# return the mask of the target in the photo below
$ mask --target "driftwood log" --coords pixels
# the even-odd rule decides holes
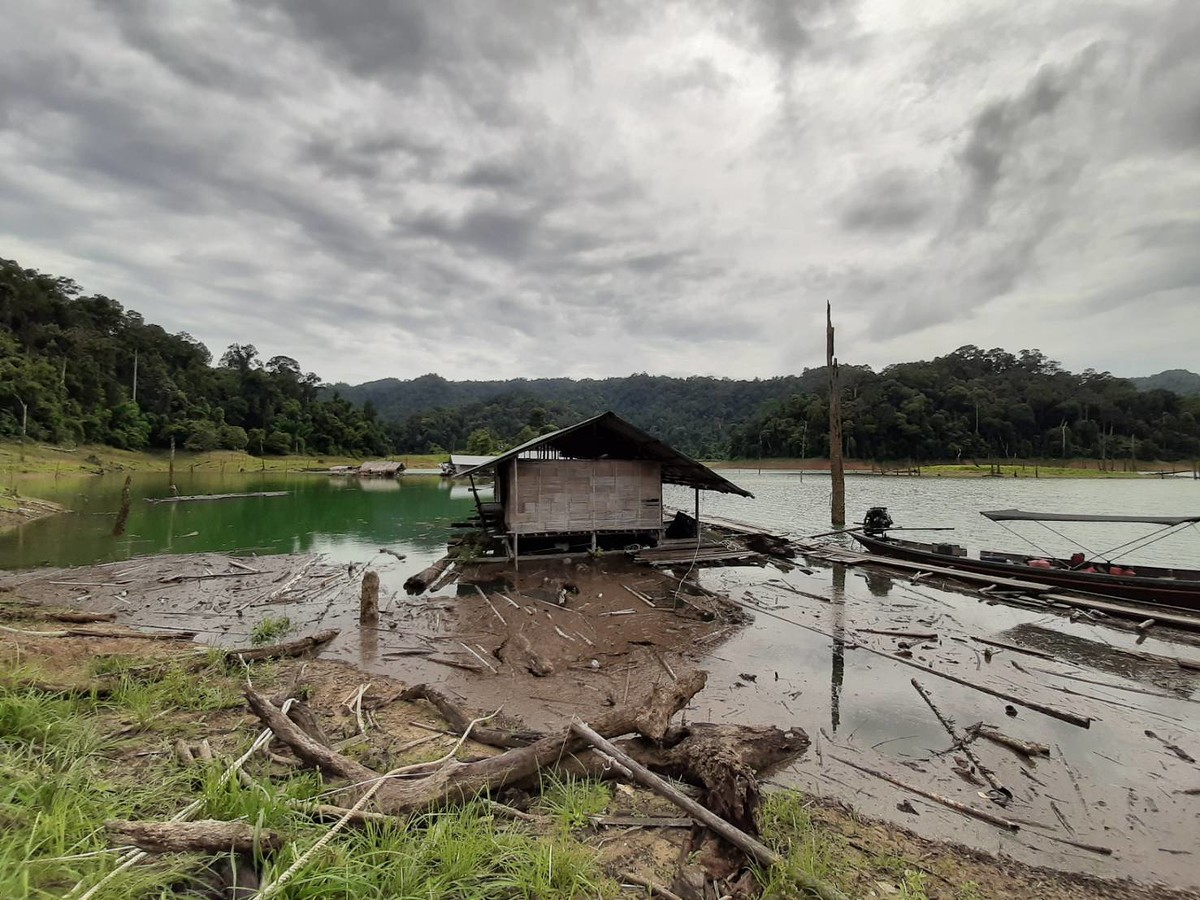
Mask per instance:
[[[683,780],[703,789],[703,802],[708,809],[748,834],[757,834],[756,814],[759,806],[757,773],[799,756],[808,748],[808,736],[799,729],[783,731],[773,726],[749,726],[694,723],[672,728],[660,742],[651,742],[640,736],[616,744],[620,750],[640,765],[659,773]]]
[[[170,631],[144,632],[123,628],[110,628],[77,626],[59,630],[45,631],[19,629],[0,625],[0,631],[35,637],[59,638],[72,637],[124,638],[157,641],[190,640],[196,636],[196,631]]]
[[[374,800],[378,811],[395,815],[433,809],[470,798],[485,790],[493,791],[533,778],[540,770],[586,746],[586,742],[567,730],[490,758],[469,762],[447,761],[421,779],[389,780],[379,788]],[[706,682],[705,673],[691,670],[669,685],[656,686],[642,702],[611,711],[593,724],[596,732],[609,737],[636,732],[656,741],[667,733],[671,716],[684,707]],[[262,695],[250,688],[244,693],[253,711],[300,759],[330,774],[349,779],[357,791],[368,788],[384,775],[315,742]]]
[[[0,607],[0,616],[6,619],[19,618],[32,618],[74,624],[88,624],[104,622],[113,622],[116,618],[116,612],[90,612],[75,610],[44,607],[39,607],[35,603],[14,608],[8,607]]]
[[[334,639],[340,632],[336,629],[326,629],[298,639],[262,647],[236,648],[223,651],[227,661],[243,661],[248,662],[300,656]]]
[[[418,595],[426,590],[443,572],[452,562],[451,557],[447,556],[440,559],[422,571],[409,577],[404,584],[406,592],[413,595]]]
[[[469,715],[446,694],[438,689],[426,684],[419,684],[406,689],[399,698],[407,701],[424,700],[433,705],[452,730],[461,733],[476,716]],[[515,731],[494,727],[489,724],[476,724],[471,731],[471,739],[479,743],[503,749],[509,749],[527,746],[547,735],[540,732],[527,730]]]
[[[247,823],[210,820],[158,822],[111,820],[105,823],[105,829],[114,844],[133,846],[150,853],[201,852],[209,853],[244,852],[272,852],[282,847],[283,839],[279,833],[269,830],[260,830]]]

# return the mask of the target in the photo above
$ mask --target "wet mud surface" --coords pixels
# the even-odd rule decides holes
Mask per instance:
[[[688,719],[802,727],[814,742],[810,752],[773,778],[933,839],[945,839],[1032,865],[1188,889],[1200,887],[1200,704],[1200,672],[1179,668],[1174,659],[1200,660],[1194,637],[1156,628],[1146,638],[1100,621],[996,604],[981,595],[842,566],[711,568],[698,573],[700,586],[734,601],[734,611],[702,593],[675,592],[681,577],[613,560],[523,563],[519,574],[483,566],[430,596],[407,597],[398,585],[420,565],[383,556],[370,561],[383,580],[378,628],[359,628],[357,600],[364,566],[334,565],[316,557],[284,556],[239,559],[205,555],[149,558],[86,568],[0,573],[0,586],[14,596],[118,613],[118,625],[197,631],[197,641],[228,646],[246,644],[257,623],[286,615],[294,636],[332,626],[343,630],[322,656],[403,681],[437,683],[475,708],[546,728],[574,715],[586,718],[620,701],[630,685],[666,679],[693,664],[710,671],[708,685],[686,713]],[[915,678],[961,735],[977,721],[993,725],[1008,736],[1047,745],[1049,756],[1026,757],[981,738],[968,747],[1013,797],[1003,807],[980,795],[990,788],[910,682]],[[847,765],[847,761],[1010,821],[1015,831],[977,820]],[[1091,719],[1087,729],[1025,706],[1024,700]],[[1034,652],[989,646],[972,638],[1005,642]],[[983,693],[978,685],[1012,696],[1010,700]]]

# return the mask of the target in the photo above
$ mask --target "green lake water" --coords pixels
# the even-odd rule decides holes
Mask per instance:
[[[18,482],[21,493],[61,503],[73,512],[37,521],[0,536],[0,568],[79,565],[157,553],[184,553],[210,551],[266,554],[315,551],[339,562],[364,562],[384,547],[418,561],[444,553],[449,523],[469,516],[475,507],[467,486],[432,476],[409,476],[399,479],[357,479],[308,474],[197,474],[176,478],[181,495],[275,491],[288,491],[284,497],[256,497],[200,502],[149,503],[144,499],[167,497],[167,475],[152,473],[132,476],[133,502],[125,533],[117,538],[111,533],[121,501],[124,475],[37,478]]]

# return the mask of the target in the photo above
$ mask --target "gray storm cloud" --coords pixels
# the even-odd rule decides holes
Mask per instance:
[[[503,4],[277,0],[164,7],[153,2],[15,4],[0,35],[0,255],[79,281],[174,331],[190,331],[217,352],[235,340],[294,357],[332,381],[439,372],[449,377],[600,376],[640,371],[762,377],[821,364],[823,302],[833,301],[844,360],[875,365],[945,353],[965,343],[1039,348],[1067,364],[1128,374],[1199,365],[1200,275],[1195,249],[1200,220],[1200,3],[1152,0],[1139,4],[1069,0],[1050,5],[898,3],[881,0],[680,0],[668,4],[526,1]]]

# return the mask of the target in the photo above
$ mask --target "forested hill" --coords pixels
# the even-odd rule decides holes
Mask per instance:
[[[562,426],[609,409],[686,452],[711,458],[726,454],[733,428],[755,413],[765,403],[819,390],[825,376],[822,369],[801,375],[749,381],[704,377],[675,378],[642,374],[596,380],[548,379],[489,381],[450,381],[433,374],[406,381],[388,379],[355,386],[336,384],[329,389],[359,404],[371,402],[381,419],[391,423],[397,447],[421,453],[433,447],[463,449],[470,434],[483,428],[502,443],[511,442],[534,414],[534,433],[550,425]]]
[[[1182,369],[1171,369],[1149,376],[1128,378],[1139,390],[1145,391],[1159,389],[1171,391],[1182,396],[1195,396],[1200,395],[1200,374]]]
[[[1035,350],[1012,353],[967,346],[931,361],[896,364],[876,373],[865,367],[841,367],[846,450],[852,457],[882,460],[941,460],[1002,458],[1191,459],[1200,455],[1200,399],[1155,388],[1139,391],[1131,381],[1091,370],[1074,375]],[[812,457],[828,455],[828,373],[822,367],[794,376],[749,382],[699,377],[681,379],[640,375],[599,380],[556,379],[452,382],[432,374],[408,381],[390,379],[357,386],[337,385],[335,390],[357,402],[371,402],[388,424],[398,450],[416,452],[455,448],[484,453],[528,439],[538,433],[610,409],[691,454],[705,458]]]
[[[23,426],[30,438],[64,444],[97,443],[132,449],[169,446],[173,437],[181,448],[200,451],[218,448],[245,449],[258,455],[300,452],[378,456],[391,450],[388,437],[369,409],[365,411],[340,398],[319,399],[320,379],[286,355],[262,361],[251,344],[232,344],[214,367],[209,349],[185,333],[171,334],[103,295],[86,296],[74,281],[21,268],[16,262],[0,258],[0,437],[20,437]]]

